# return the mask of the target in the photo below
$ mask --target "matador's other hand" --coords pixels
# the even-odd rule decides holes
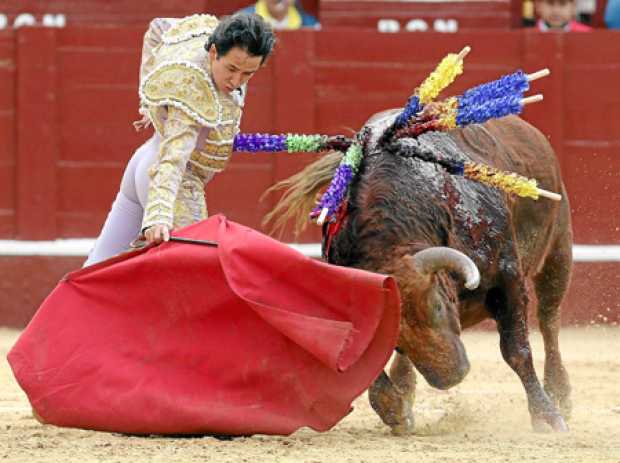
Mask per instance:
[[[144,231],[145,240],[149,243],[153,243],[158,244],[164,241],[169,241],[170,237],[170,229],[167,225],[161,224],[155,224]]]

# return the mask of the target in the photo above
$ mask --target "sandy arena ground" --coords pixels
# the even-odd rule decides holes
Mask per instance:
[[[473,369],[462,384],[447,392],[433,390],[419,378],[416,405],[417,433],[409,437],[393,437],[370,408],[365,395],[355,401],[355,411],[329,432],[320,434],[304,428],[290,437],[258,436],[225,441],[208,438],[144,438],[42,426],[31,417],[27,399],[14,380],[4,357],[19,333],[0,328],[0,460],[14,462],[125,462],[146,461],[253,462],[257,461],[342,463],[347,462],[484,462],[573,462],[620,463],[620,327],[593,326],[585,328],[563,330],[561,338],[563,354],[572,382],[574,410],[568,434],[538,434],[531,431],[524,392],[515,374],[504,364],[497,346],[497,334],[492,332],[470,332],[464,336]],[[538,333],[532,333],[537,371],[542,374],[542,343]]]

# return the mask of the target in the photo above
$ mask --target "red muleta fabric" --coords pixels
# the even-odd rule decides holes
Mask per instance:
[[[390,277],[315,261],[260,233],[216,215],[207,220],[178,231],[177,236],[218,241],[218,248],[173,242],[134,251],[67,275],[46,299],[7,357],[14,373],[38,414],[48,423],[60,426],[139,434],[289,434],[306,425],[318,431],[328,430],[351,411],[351,402],[367,388],[386,364],[396,343],[399,329],[400,303],[396,282]]]

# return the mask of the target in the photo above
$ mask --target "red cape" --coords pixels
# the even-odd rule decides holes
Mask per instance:
[[[172,242],[131,252],[67,275],[46,299],[7,357],[14,373],[38,414],[49,424],[135,434],[289,434],[305,425],[322,432],[329,429],[351,411],[351,402],[367,388],[386,364],[396,343],[399,329],[400,304],[397,286],[391,277],[317,262],[256,231],[217,216],[179,231],[177,236],[218,241],[218,248]]]

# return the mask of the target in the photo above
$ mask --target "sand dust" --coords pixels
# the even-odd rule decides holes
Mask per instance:
[[[570,432],[565,434],[535,433],[531,430],[524,392],[515,374],[504,364],[497,346],[497,334],[492,332],[471,332],[463,335],[472,366],[470,374],[460,385],[447,392],[432,390],[419,375],[415,409],[417,430],[414,436],[393,437],[370,408],[365,395],[355,401],[355,411],[329,432],[320,434],[304,428],[290,437],[259,436],[222,441],[211,438],[146,438],[42,426],[32,418],[26,397],[15,382],[5,359],[7,352],[19,333],[0,328],[0,460],[14,462],[129,462],[142,461],[257,462],[410,462],[421,463],[434,461],[449,462],[573,462],[620,463],[620,327],[594,326],[586,328],[565,329],[561,335],[562,351],[572,381],[574,406]],[[542,374],[542,346],[539,333],[532,333],[537,371]]]

